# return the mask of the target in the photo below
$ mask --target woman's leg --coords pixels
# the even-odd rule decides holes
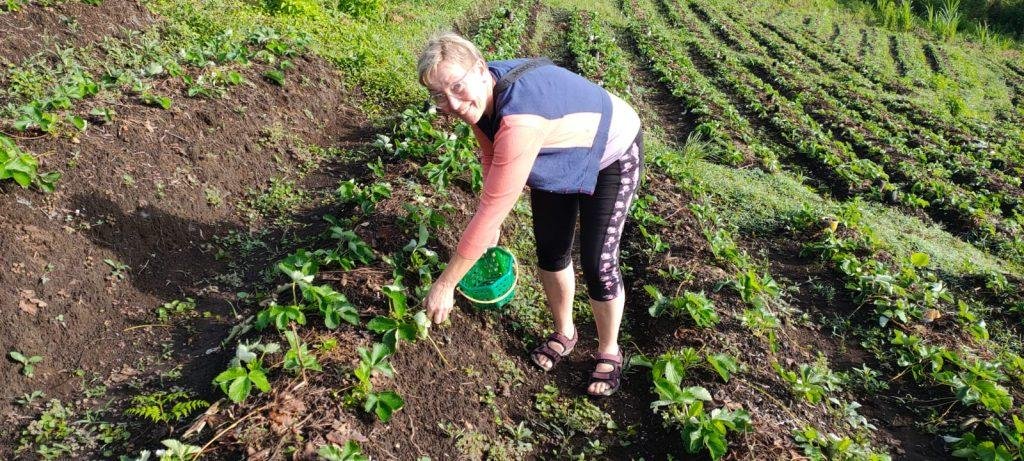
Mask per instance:
[[[532,189],[530,195],[540,279],[547,299],[548,307],[553,317],[556,331],[568,338],[576,338],[576,332],[572,317],[572,303],[575,292],[575,275],[572,265],[571,253],[578,212],[578,200],[575,195],[557,194]],[[548,358],[540,354],[535,354],[535,359],[542,368],[549,369],[551,365]],[[561,344],[550,340],[547,345],[560,354],[563,350]]]
[[[638,136],[637,141],[621,159],[601,171],[594,194],[590,197],[581,200],[581,259],[599,337],[599,353],[619,355],[618,337],[625,301],[625,295],[619,269],[619,246],[628,210],[639,184],[642,160],[642,142]],[[601,394],[609,388],[609,383],[594,380],[588,389],[591,394]],[[612,365],[601,363],[595,369],[599,372],[612,372]]]

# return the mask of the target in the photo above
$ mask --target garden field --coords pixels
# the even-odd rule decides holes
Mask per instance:
[[[0,459],[250,460],[477,459],[1024,460],[1024,70],[1017,2],[914,1],[560,0],[425,2],[421,0],[6,0],[0,3],[0,379]],[[454,29],[477,44],[489,60],[542,55],[604,86],[636,107],[645,126],[645,174],[621,244],[627,303],[619,340],[630,358],[621,391],[595,400],[585,394],[597,335],[584,289],[573,307],[584,342],[550,374],[531,364],[527,353],[554,328],[537,276],[527,190],[503,226],[500,240],[520,261],[515,298],[502,311],[478,310],[460,297],[450,322],[430,326],[420,302],[454,249],[483,185],[471,128],[439,114],[416,79],[416,56],[431,34]]]

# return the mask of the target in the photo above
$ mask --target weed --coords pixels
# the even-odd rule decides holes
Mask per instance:
[[[192,298],[187,298],[183,300],[175,300],[165,303],[157,308],[156,312],[159,321],[163,323],[169,322],[172,317],[187,314],[193,312],[196,308],[196,301]]]
[[[115,260],[111,259],[104,259],[103,262],[108,265],[111,269],[110,278],[114,280],[124,280],[127,276],[127,272],[131,268],[125,264]]]
[[[31,378],[34,376],[35,365],[43,361],[43,357],[34,355],[27,356],[20,352],[15,350],[9,351],[9,357],[22,365],[21,373],[25,376]]]
[[[552,385],[545,385],[542,391],[534,396],[534,407],[545,421],[563,428],[572,432],[587,434],[592,434],[599,429],[613,429],[617,427],[612,417],[584,397],[569,398],[560,396],[558,388]]]
[[[23,394],[22,396],[15,399],[15,403],[22,406],[29,406],[37,399],[45,397],[45,393],[40,390],[35,390],[30,393]]]
[[[209,406],[209,402],[199,399],[195,399],[187,392],[179,390],[170,392],[164,391],[155,391],[147,394],[137,395],[131,399],[132,405],[125,410],[126,414],[136,416],[158,424],[169,424],[177,422],[204,408]]]
[[[204,189],[205,200],[207,204],[212,207],[216,207],[220,206],[223,202],[222,196],[220,190],[213,186],[209,186]]]

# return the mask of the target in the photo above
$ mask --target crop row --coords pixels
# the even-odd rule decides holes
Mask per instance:
[[[786,29],[778,24],[760,21],[760,25],[773,32],[813,60],[823,63],[827,60],[832,63],[825,68],[841,75],[859,75],[885,90],[876,92],[872,95],[895,113],[900,113],[915,124],[922,125],[945,137],[955,144],[970,145],[984,145],[986,149],[991,150],[995,156],[1024,165],[1024,151],[1018,142],[1014,142],[1015,133],[1020,133],[1020,128],[1006,123],[976,121],[966,117],[953,117],[927,109],[905,96],[912,91],[897,80],[892,79],[869,63],[854,58],[849,50],[842,47],[825,45],[808,37],[806,31],[800,33]],[[845,63],[845,67],[830,67],[838,62]]]
[[[506,2],[494,9],[490,16],[481,22],[475,35],[471,39],[488,60],[505,60],[519,57],[520,50],[528,27],[528,13],[535,2],[511,2]]]
[[[808,164],[814,172],[827,181],[839,196],[871,189],[873,183],[888,180],[887,176],[878,165],[869,160],[860,158],[847,144],[836,141],[798,107],[769,85],[760,80],[746,69],[733,52],[716,44],[714,39],[689,37],[679,32],[679,40],[684,40],[687,51],[693,59],[699,62],[699,68],[706,73],[721,87],[734,94],[740,106],[773,130],[784,143],[803,158],[803,163]],[[698,33],[708,30],[697,21],[682,15],[674,8],[666,9],[676,23],[676,28],[690,30]]]
[[[660,27],[649,9],[642,8],[638,2],[628,2],[625,9],[628,15],[630,32],[640,52],[659,76],[661,82],[667,85],[672,95],[682,101],[684,110],[696,117],[694,132],[701,134],[712,146],[712,156],[730,164],[750,163],[757,159],[767,170],[774,171],[777,167],[777,161],[773,152],[756,141],[757,137],[749,121],[741,115],[725,95],[705,78],[687,56],[684,49],[666,33],[664,26]]]
[[[570,15],[567,37],[568,48],[574,59],[578,70],[584,75],[618,96],[629,99],[629,72],[624,53],[617,45],[614,38],[595,16],[592,12],[581,11],[577,10]]]
[[[942,400],[961,405],[960,416],[964,418],[959,430],[979,425],[970,432],[946,439],[959,453],[981,455],[987,443],[982,437],[992,437],[987,444],[1018,456],[1022,455],[1021,436],[1024,432],[1011,394],[1005,385],[1012,382],[1024,383],[1024,358],[991,340],[986,320],[979,312],[983,307],[967,296],[953,294],[937,275],[926,254],[916,253],[888,263],[882,261],[893,259],[879,250],[873,231],[863,220],[860,204],[852,202],[843,207],[835,218],[839,232],[827,228],[818,240],[805,244],[805,251],[819,256],[834,265],[834,270],[846,280],[846,287],[857,303],[873,306],[873,314],[864,319],[870,326],[864,335],[865,342],[881,362],[900,372],[889,380],[894,381],[907,374],[923,388],[947,388],[949,393]],[[797,229],[820,223],[822,216],[796,217]],[[954,318],[952,322],[937,322],[942,317]],[[957,348],[948,347],[946,343],[957,344]]]
[[[703,362],[727,382],[734,375],[778,382],[779,386],[771,393],[755,385],[751,387],[780,407],[788,416],[786,424],[798,424],[791,436],[811,459],[829,451],[840,459],[891,459],[865,442],[876,428],[858,413],[859,403],[849,399],[854,386],[850,372],[833,371],[823,356],[811,363],[792,363],[791,354],[800,349],[785,332],[786,318],[791,309],[781,295],[784,289],[777,284],[769,270],[761,267],[736,241],[737,229],[729,224],[715,207],[713,186],[694,180],[690,171],[692,159],[674,152],[651,152],[651,169],[691,197],[690,210],[698,220],[716,264],[731,274],[716,285],[716,289],[726,287],[733,289],[741,302],[738,311],[723,315],[703,294],[679,290],[674,293],[663,293],[654,285],[644,286],[653,302],[649,310],[652,316],[671,316],[702,330],[712,328],[729,317],[740,322],[754,338],[767,346],[767,376],[764,368],[724,354],[709,354],[704,358],[691,348],[665,353],[653,362],[654,378],[659,396],[664,399],[669,387],[664,381],[666,376],[677,369],[686,370]],[[814,427],[798,414],[803,411],[802,402],[809,408],[827,408],[834,419],[816,417],[814,423],[827,425]],[[675,286],[679,282],[672,270],[658,270],[659,285]],[[863,366],[862,371],[870,376],[878,376],[876,371]],[[684,395],[699,395],[695,392],[684,391]],[[771,419],[767,414],[759,414],[764,420]],[[652,272],[649,282],[656,278]],[[852,435],[838,435],[847,432]]]
[[[702,6],[691,3],[691,7],[700,12],[703,20],[742,52],[750,52],[739,57],[745,67],[780,90],[791,101],[800,101],[804,111],[820,124],[879,164],[888,176],[902,186],[905,191],[892,197],[909,205],[929,207],[938,219],[950,221],[962,229],[982,231],[977,239],[993,239],[1007,248],[1011,255],[1019,251],[1018,225],[1012,217],[1000,221],[1002,201],[1007,201],[1011,208],[1016,205],[1017,197],[980,193],[965,189],[935,174],[932,168],[919,166],[917,157],[929,154],[918,148],[911,153],[895,134],[860,117],[859,113],[846,107],[828,92],[807,81],[803,77],[763,59],[764,50],[750,38],[739,32],[735,26],[719,19]],[[930,155],[942,157],[944,152],[934,151]],[[719,51],[726,54],[731,51],[723,49]],[[743,69],[731,69],[741,73]],[[694,21],[690,27],[697,27]]]
[[[1001,170],[1006,167],[1012,171],[1013,167],[1000,159],[991,159],[989,151],[976,145],[954,144],[927,128],[912,123],[899,114],[892,113],[875,99],[870,91],[848,82],[819,77],[814,79],[814,85],[818,86],[824,94],[833,98],[835,102],[855,112],[873,127],[875,134],[898,145],[899,149],[923,162],[921,166],[966,188],[988,190],[1001,197],[996,199],[1003,204],[1004,213],[1011,216],[1022,195],[1019,176],[1007,174]],[[748,28],[750,36],[780,62],[801,62],[797,51],[787,43],[777,41],[757,25]],[[816,71],[810,66],[795,64],[803,70]],[[805,74],[798,76],[790,72],[791,77],[809,78]]]

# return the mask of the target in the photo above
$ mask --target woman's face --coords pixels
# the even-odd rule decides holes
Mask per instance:
[[[463,64],[445,61],[438,64],[433,73],[429,76],[427,88],[434,102],[440,110],[448,114],[456,116],[468,123],[473,124],[477,123],[485,113],[489,112],[489,100],[493,91],[493,80],[482,60],[466,68]]]

